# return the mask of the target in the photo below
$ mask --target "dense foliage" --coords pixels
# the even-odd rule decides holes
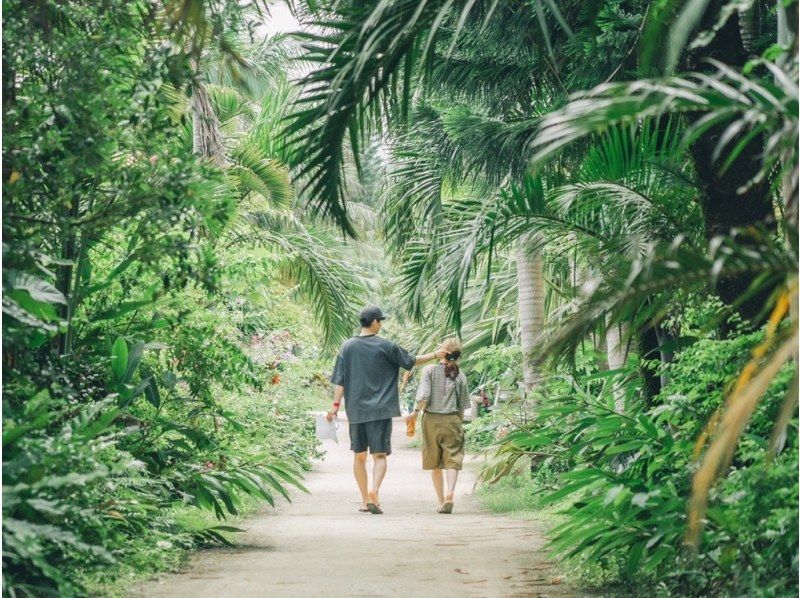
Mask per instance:
[[[285,71],[274,65],[261,89],[248,88],[253,100],[242,108],[229,100],[242,96],[219,85],[211,90],[227,143],[260,144],[248,153],[235,147],[230,163],[194,154],[190,131],[195,117],[187,97],[196,95],[203,73],[197,71],[197,47],[172,36],[164,8],[158,2],[4,2],[3,73],[3,357],[3,595],[83,595],[176,564],[184,550],[208,543],[229,543],[237,528],[224,520],[286,497],[318,452],[308,411],[319,407],[326,390],[319,349],[349,333],[355,295],[361,290],[356,269],[343,267],[336,242],[325,243],[290,210],[295,197],[286,166],[278,163],[280,143],[267,144],[270,122],[281,119],[267,90],[288,90]],[[226,35],[265,51],[246,36],[247,11],[240,5],[205,14]],[[223,45],[202,49],[203,63],[233,59],[233,50]],[[241,140],[230,119],[242,120],[249,106],[253,137]],[[258,235],[268,211],[276,225]],[[306,309],[297,308],[298,295],[310,300]],[[240,71],[254,72],[241,57]]]
[[[191,0],[5,1],[3,43],[3,584],[6,595],[73,595],[113,590],[106,583],[174,565],[187,548],[232,540],[232,519],[284,495],[318,454],[306,411],[322,407],[331,350],[350,333],[360,304],[376,300],[395,315],[392,334],[413,352],[454,333],[463,337],[470,388],[487,394],[494,408],[467,426],[468,444],[490,456],[482,478],[508,489],[531,488],[536,510],[557,504],[561,513],[551,535],[553,550],[611,583],[679,595],[779,595],[797,592],[798,94],[797,1],[423,0],[289,3],[300,21],[299,43],[263,33],[270,22],[269,3]]]
[[[778,454],[772,458],[767,448],[777,413],[792,382],[792,371],[786,368],[771,384],[735,454],[728,479],[716,489],[699,553],[694,553],[685,543],[687,515],[686,508],[692,473],[696,468],[695,444],[706,422],[724,403],[725,390],[735,378],[748,351],[762,341],[760,333],[729,340],[702,339],[683,351],[669,367],[670,383],[648,406],[638,402],[621,414],[615,410],[614,377],[568,376],[548,381],[534,418],[506,433],[499,441],[500,448],[484,475],[487,480],[526,470],[532,458],[536,473],[532,504],[538,509],[555,502],[564,519],[552,530],[553,548],[561,554],[606,568],[605,582],[636,585],[648,582],[666,592],[684,595],[726,595],[744,592],[750,595],[789,595],[797,581],[784,573],[797,568],[797,429],[794,423],[782,441]],[[639,391],[635,377],[626,384],[625,391],[634,394]]]

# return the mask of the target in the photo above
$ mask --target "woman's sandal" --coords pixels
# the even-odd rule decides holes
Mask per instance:
[[[443,504],[440,507],[437,512],[441,514],[451,514],[453,510],[454,504],[452,496],[451,498],[445,500]]]
[[[365,505],[368,511],[372,514],[384,514],[378,502],[377,494],[373,492],[368,493],[369,498],[369,502]]]

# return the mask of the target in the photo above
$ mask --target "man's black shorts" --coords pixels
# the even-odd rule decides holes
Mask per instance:
[[[357,453],[363,452],[369,450],[370,454],[383,453],[387,455],[391,454],[391,446],[392,418],[387,419],[351,424],[349,426],[349,431],[351,442],[351,450]]]

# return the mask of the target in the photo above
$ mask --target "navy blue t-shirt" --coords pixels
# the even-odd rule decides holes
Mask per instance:
[[[344,387],[345,410],[349,423],[360,423],[391,418],[401,414],[399,407],[398,380],[399,368],[411,370],[417,359],[395,343],[384,338],[374,335],[352,337],[344,342],[340,350],[330,382]]]

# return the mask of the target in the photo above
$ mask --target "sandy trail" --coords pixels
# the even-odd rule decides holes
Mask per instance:
[[[176,597],[347,596],[368,597],[397,596],[449,597],[494,596],[575,596],[574,592],[556,581],[543,547],[545,541],[535,522],[484,513],[471,495],[476,467],[467,465],[457,488],[455,512],[451,515],[437,515],[435,495],[427,471],[423,473],[418,449],[409,448],[402,419],[395,419],[389,469],[380,494],[384,515],[357,512],[358,494],[352,475],[346,421],[339,433],[339,445],[326,440],[327,457],[305,479],[311,494],[293,493],[293,502],[268,510],[240,526],[248,530],[240,536],[240,547],[203,550],[192,557],[186,571],[132,587],[131,596]]]

